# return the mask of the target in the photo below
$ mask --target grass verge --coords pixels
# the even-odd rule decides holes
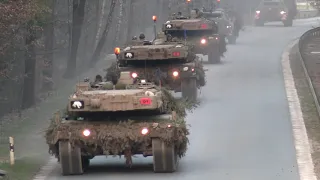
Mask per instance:
[[[290,60],[290,64],[291,66],[295,84],[300,101],[302,111],[311,148],[311,153],[315,168],[314,169],[318,179],[320,179],[320,120],[316,108],[314,100],[309,87],[308,82],[304,73],[300,58],[298,53],[298,49],[297,45],[292,48],[289,56]]]
[[[109,56],[109,60],[103,60],[98,62],[95,67],[73,79],[65,80],[61,83],[65,85],[61,87],[55,92],[55,94],[39,104],[35,107],[23,111],[20,115],[16,114],[5,117],[0,120],[0,169],[6,170],[9,174],[6,180],[30,180],[39,171],[40,167],[46,163],[49,157],[48,150],[48,146],[45,141],[44,134],[45,129],[48,127],[51,118],[57,110],[64,108],[66,105],[68,96],[74,91],[74,87],[76,83],[86,77],[94,78],[98,74],[104,76],[105,72],[102,70],[108,67],[112,61]],[[14,144],[16,160],[16,164],[13,166],[8,165],[9,147],[8,137],[10,136],[14,137]]]
[[[11,166],[8,162],[2,163],[0,165],[0,169],[6,171],[7,173],[4,179],[2,180],[28,180],[32,179],[32,178],[39,169],[40,164],[32,159],[28,158],[24,158],[22,159],[16,160],[15,165]]]

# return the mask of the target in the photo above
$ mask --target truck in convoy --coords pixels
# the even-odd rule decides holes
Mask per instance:
[[[187,138],[188,130],[184,120],[185,114],[185,110],[182,104],[168,93],[164,89],[142,80],[135,84],[132,79],[128,78],[128,74],[122,73],[117,84],[109,82],[82,82],[77,84],[76,91],[69,97],[66,112],[56,114],[46,132],[46,139],[51,154],[56,156],[61,165],[61,170],[63,175],[81,175],[86,171],[90,164],[90,160],[96,156],[124,156],[126,159],[126,165],[131,167],[133,155],[153,156],[153,168],[154,172],[173,172],[177,170],[178,161],[186,152],[188,140]]]
[[[256,26],[263,26],[266,22],[281,21],[282,21],[285,27],[292,26],[293,24],[293,20],[297,13],[297,9],[296,4],[294,0],[262,0],[256,9],[255,13],[254,22]]]
[[[163,28],[162,31],[167,35],[181,39],[181,41],[186,41],[189,45],[193,46],[193,51],[198,54],[208,55],[208,61],[212,64],[216,63],[220,63],[222,55],[226,50],[224,39],[224,37],[219,36],[219,32],[218,23],[214,21],[201,17],[200,10],[192,10],[190,17],[186,17],[181,15],[177,16],[173,16],[173,17],[163,24]]]
[[[228,41],[229,44],[235,44],[238,36],[238,33],[234,30],[236,30],[234,24],[234,20],[230,19],[227,14],[223,9],[219,8],[213,11],[202,12],[202,17],[213,21],[218,23],[218,28],[220,36],[221,37],[226,37]]]

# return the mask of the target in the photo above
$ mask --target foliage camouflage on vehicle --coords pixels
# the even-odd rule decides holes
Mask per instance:
[[[186,109],[192,110],[199,104],[193,103],[182,100],[177,100],[172,96],[170,92],[165,89],[156,87],[151,89],[155,91],[161,92],[158,100],[162,101],[163,107],[167,107],[165,109],[164,115],[148,116],[141,119],[128,118],[120,121],[116,119],[100,119],[98,121],[65,120],[61,117],[65,117],[71,113],[67,110],[62,113],[57,113],[54,118],[52,118],[51,123],[46,132],[46,140],[49,147],[49,152],[57,157],[59,154],[57,143],[60,140],[68,140],[72,146],[76,146],[84,148],[88,156],[95,156],[99,151],[106,155],[123,155],[127,158],[136,153],[146,150],[151,141],[151,137],[156,137],[168,144],[174,144],[178,154],[181,158],[184,155],[187,149],[188,140],[187,136],[189,132],[187,125],[184,119],[186,115]],[[85,129],[91,129],[94,138],[83,137],[82,132]],[[138,90],[133,86],[127,86],[127,90],[122,89],[116,90],[110,90],[110,92],[119,91],[123,92],[125,95],[125,91],[132,92],[132,90]],[[150,133],[145,136],[141,135],[141,129],[146,128],[150,129]],[[87,91],[97,92],[102,90],[93,89]],[[105,96],[111,95],[106,92]],[[172,119],[170,114],[174,114]],[[143,93],[143,89],[139,89]],[[130,150],[128,154],[126,150]],[[124,111],[125,113],[129,111]]]

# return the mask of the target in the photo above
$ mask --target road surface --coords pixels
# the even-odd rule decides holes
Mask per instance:
[[[207,84],[202,90],[201,95],[202,104],[194,113],[189,115],[187,119],[191,126],[190,145],[186,157],[181,160],[178,172],[171,174],[156,174],[152,173],[151,158],[138,157],[133,159],[135,165],[132,170],[124,168],[124,159],[99,157],[92,160],[92,167],[87,174],[80,176],[72,176],[64,177],[60,175],[60,168],[58,164],[46,180],[69,180],[73,179],[82,180],[128,179],[133,180],[161,180],[165,178],[169,180],[208,180],[212,179],[227,180],[295,180],[299,179],[294,142],[288,107],[288,102],[286,97],[280,57],[283,50],[287,44],[318,23],[314,18],[310,20],[299,20],[295,22],[294,27],[284,27],[279,23],[273,23],[264,27],[249,27],[242,33],[236,45],[229,45],[226,57],[221,65],[208,65]]]

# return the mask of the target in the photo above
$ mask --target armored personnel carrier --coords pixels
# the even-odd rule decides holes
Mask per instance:
[[[228,17],[226,12],[222,9],[216,9],[215,11],[209,12],[202,12],[202,17],[213,21],[218,23],[218,27],[220,36],[228,38],[227,39],[229,44],[235,44],[236,42],[237,36],[237,32],[236,34],[235,29],[233,21]]]
[[[184,121],[185,111],[182,104],[173,98],[169,92],[143,80],[138,83],[133,83],[132,79],[128,79],[126,73],[121,73],[121,77],[115,86],[110,82],[83,82],[78,84],[75,93],[70,96],[66,112],[62,115],[57,113],[48,129],[46,133],[46,139],[50,152],[57,157],[61,165],[62,175],[76,175],[83,174],[89,165],[90,159],[101,155],[124,156],[126,159],[126,165],[132,166],[132,155],[142,154],[144,157],[153,156],[153,168],[154,172],[174,172],[177,168],[177,162],[186,152],[188,130]]]
[[[181,41],[170,36],[171,35],[166,36],[163,34],[159,33],[156,39],[151,44],[139,45],[131,45],[120,50],[120,48],[115,48],[115,52],[119,66],[119,70],[122,72],[130,72],[132,78],[137,80],[142,78],[155,83],[160,86],[164,86],[167,88],[176,92],[182,92],[183,97],[193,101],[197,100],[197,89],[205,85],[205,73],[200,59],[195,54],[192,48]]]
[[[287,6],[283,0],[262,0],[256,9],[256,13],[254,19],[255,25],[258,26],[264,26],[265,22],[281,21],[285,27],[292,26],[294,17],[296,15],[291,11],[295,11],[294,10],[287,8],[291,6]]]
[[[185,40],[189,44],[194,46],[194,53],[199,54],[208,55],[208,61],[213,64],[214,63],[219,63],[221,58],[224,52],[223,45],[224,39],[219,36],[218,23],[214,21],[200,17],[200,12],[193,10],[190,17],[185,17],[180,15],[173,17],[165,23],[163,25],[162,29],[165,34]]]

